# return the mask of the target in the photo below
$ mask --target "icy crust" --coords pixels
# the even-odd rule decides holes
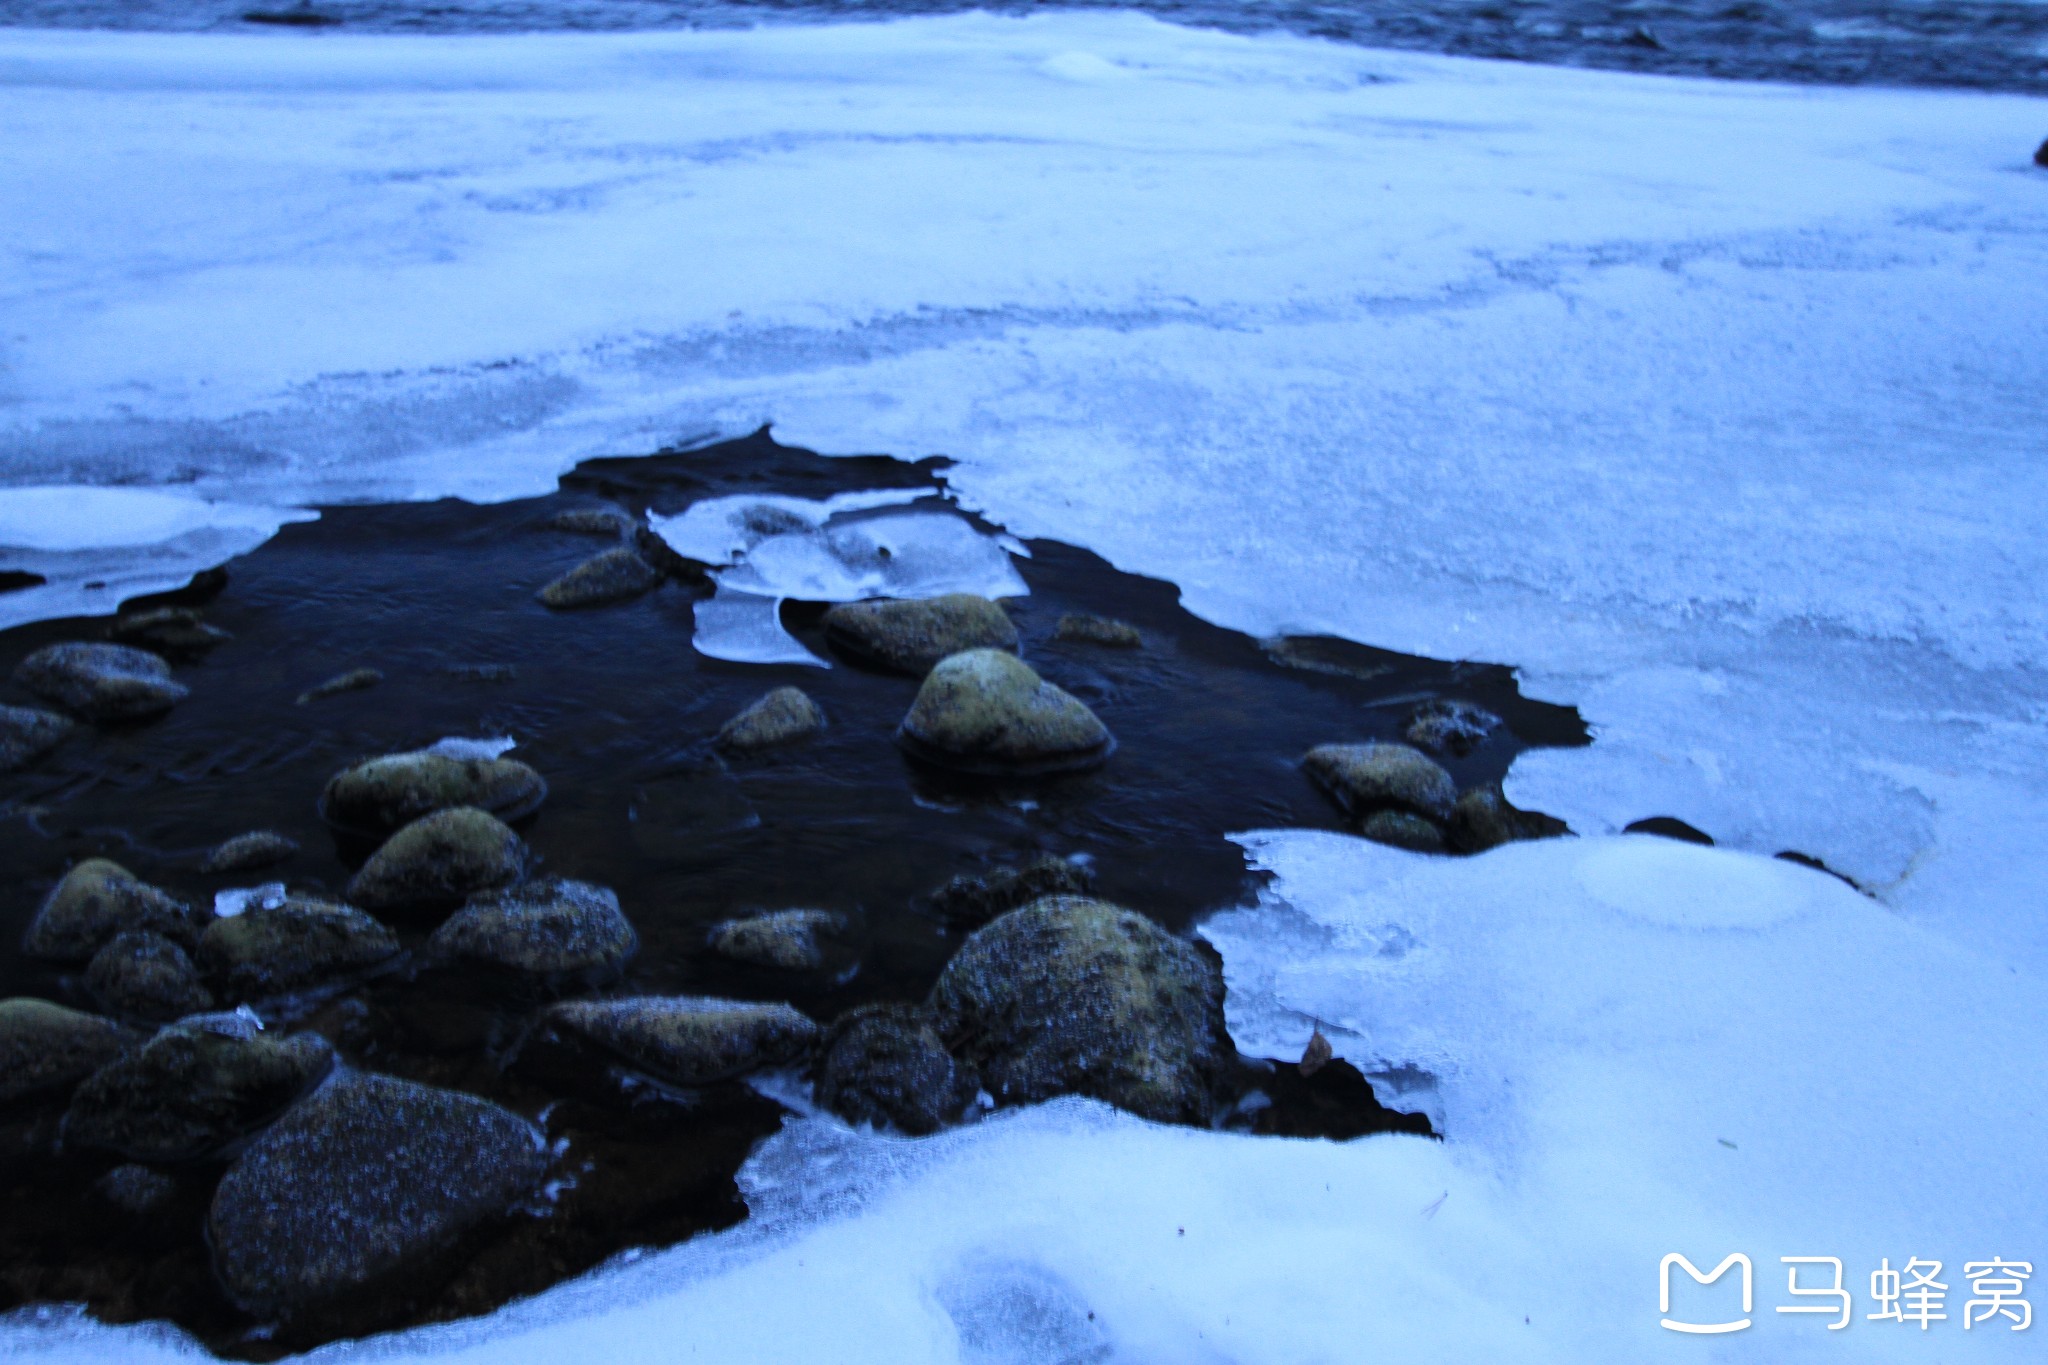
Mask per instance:
[[[703,500],[672,516],[650,515],[650,527],[678,554],[714,567],[715,597],[696,607],[693,646],[706,656],[736,662],[828,665],[780,627],[780,606],[785,599],[837,603],[879,598],[919,599],[966,592],[992,598],[1029,594],[1008,556],[1027,551],[1013,539],[983,533],[957,514],[942,508],[880,514],[875,511],[925,498],[923,490],[864,490],[813,500],[777,495],[739,495]]]
[[[54,616],[111,614],[125,598],[182,586],[194,574],[256,547],[286,524],[314,519],[318,513],[304,508],[215,501],[160,489],[48,485],[0,488],[0,568],[37,574],[45,583],[0,595],[0,629]]]

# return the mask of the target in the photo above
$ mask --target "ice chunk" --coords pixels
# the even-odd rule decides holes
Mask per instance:
[[[793,663],[829,667],[828,663],[807,649],[780,625],[781,599],[735,590],[720,582],[712,598],[695,604],[694,647],[705,656],[735,662],[765,664]]]
[[[817,530],[836,514],[913,502],[930,494],[925,488],[854,491],[816,500],[768,494],[736,495],[700,500],[676,515],[649,514],[648,524],[677,554],[714,566],[728,565],[765,539],[785,533]]]
[[[213,910],[216,917],[225,918],[237,916],[252,908],[272,909],[284,904],[287,898],[287,888],[283,882],[272,882],[253,887],[223,889],[215,893]]]
[[[517,747],[517,741],[508,736],[485,738],[444,737],[427,747],[429,752],[460,760],[494,760]]]

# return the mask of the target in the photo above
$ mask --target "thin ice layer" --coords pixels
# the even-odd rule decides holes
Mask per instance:
[[[845,602],[877,598],[925,598],[960,592],[995,597],[1027,595],[1028,589],[1009,559],[1024,548],[1008,538],[985,534],[949,509],[877,514],[876,510],[924,497],[922,490],[874,490],[845,493],[821,500],[750,494],[701,500],[675,516],[650,516],[650,525],[676,553],[714,566],[715,596],[696,608],[694,646],[706,656],[736,662],[826,664],[780,627],[782,601]]]

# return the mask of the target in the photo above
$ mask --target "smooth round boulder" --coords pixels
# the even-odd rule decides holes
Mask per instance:
[[[0,1104],[42,1092],[71,1087],[143,1040],[141,1035],[108,1019],[37,998],[18,997],[0,1000]]]
[[[910,1005],[884,1004],[859,1007],[836,1020],[823,1036],[814,1068],[814,1096],[819,1104],[851,1123],[893,1127],[910,1136],[926,1136],[958,1118],[973,1101],[980,1086],[972,1068],[955,1060],[947,1050],[928,1011]]]
[[[770,690],[723,724],[717,736],[718,747],[734,753],[746,753],[793,743],[821,730],[826,722],[823,712],[809,696],[793,685]]]
[[[350,883],[347,900],[374,912],[416,912],[457,907],[473,895],[517,882],[525,865],[525,844],[512,829],[482,809],[460,807],[431,814],[402,828],[371,856]]]
[[[117,935],[98,950],[86,966],[86,986],[95,999],[112,1014],[161,1023],[212,1009],[214,1002],[189,954],[177,943],[161,935],[146,931],[129,931]]]
[[[568,975],[603,976],[615,975],[638,948],[638,937],[610,888],[573,880],[547,879],[477,896],[442,924],[429,940],[429,950],[438,956],[487,963],[529,976],[547,977]]]
[[[1360,823],[1358,832],[1365,838],[1391,846],[1422,853],[1439,853],[1447,850],[1443,830],[1427,818],[1405,810],[1385,808],[1370,812]]]
[[[938,978],[930,999],[940,1036],[958,1040],[958,1054],[978,1069],[985,1087],[1002,1104],[1030,1103],[1068,1093],[1086,1094],[1156,1121],[1202,1123],[1209,1118],[1216,1072],[1232,1052],[1224,1029],[1221,971],[1202,951],[1134,911],[1096,899],[1055,895],[1006,914],[971,934]]]
[[[1452,845],[1461,852],[1477,853],[1508,842],[1555,837],[1568,833],[1566,823],[1546,814],[1518,809],[1507,801],[1498,784],[1472,788],[1459,796],[1447,829]]]
[[[17,771],[30,765],[59,746],[77,727],[74,721],[56,713],[32,707],[0,706],[0,773]]]
[[[329,781],[321,800],[322,817],[341,828],[382,836],[435,812],[463,806],[483,810],[509,823],[538,809],[547,795],[547,784],[538,772],[520,761],[503,758],[457,757],[430,749],[374,757],[339,773]]]
[[[380,1075],[350,1072],[336,1076],[244,1150],[222,1178],[209,1211],[208,1230],[219,1279],[234,1301],[250,1313],[273,1316],[335,1300],[415,1267],[424,1269],[471,1229],[503,1213],[537,1186],[545,1169],[544,1139],[538,1128],[517,1114],[477,1097]]]
[[[401,946],[395,935],[375,918],[352,906],[289,895],[279,904],[255,903],[238,915],[217,919],[202,935],[198,949],[199,965],[226,1000],[241,1002],[278,996],[378,966],[398,955]]]
[[[1502,723],[1499,716],[1473,703],[1451,699],[1433,699],[1419,705],[1411,714],[1405,736],[1412,745],[1430,752],[1464,756],[1486,740]]]
[[[552,581],[537,593],[538,600],[551,609],[564,610],[600,606],[631,599],[645,593],[661,581],[661,572],[631,547],[622,546],[595,556]]]
[[[280,1038],[261,1031],[247,1016],[202,1015],[165,1027],[142,1047],[103,1066],[77,1088],[64,1121],[65,1142],[149,1162],[172,1162],[202,1158],[259,1128],[300,1098],[333,1065],[333,1048],[318,1034],[306,1033]]]
[[[33,956],[57,962],[84,962],[116,934],[132,930],[154,931],[187,946],[195,941],[204,916],[197,910],[160,889],[143,882],[116,862],[92,857],[74,865],[44,901],[24,938],[23,949]]]
[[[36,695],[93,722],[115,722],[141,719],[164,713],[189,694],[189,689],[173,680],[169,665],[155,653],[125,645],[94,642],[69,642],[44,647],[30,654],[15,670],[15,681]]]
[[[116,642],[180,656],[199,655],[232,638],[231,633],[206,623],[198,611],[187,607],[165,606],[119,616],[107,630],[108,638]]]
[[[946,658],[929,672],[896,736],[900,745],[914,757],[975,774],[1032,774],[1080,770],[1102,764],[1115,745],[1110,732],[1085,704],[1047,681],[1020,660],[999,650],[977,649]]]
[[[1084,895],[1092,889],[1095,877],[1086,865],[1048,853],[1017,867],[998,867],[980,875],[960,874],[932,893],[928,899],[934,912],[949,923],[959,925],[980,925],[1000,914],[1052,894]]]
[[[1380,808],[1399,807],[1441,822],[1449,818],[1457,793],[1456,784],[1445,769],[1414,748],[1398,743],[1323,744],[1311,750],[1302,761],[1304,770],[1346,814],[1361,818]]]
[[[845,917],[832,912],[810,909],[790,909],[725,920],[711,927],[707,941],[710,948],[723,957],[752,965],[790,971],[817,971],[825,965],[826,953],[821,938],[844,929]]]
[[[1019,644],[1015,626],[999,604],[985,597],[962,593],[917,600],[876,600],[842,604],[827,610],[822,620],[828,642],[857,662],[897,672],[922,676],[947,656],[975,648],[1015,651]]]
[[[1091,614],[1070,613],[1060,616],[1054,631],[1054,639],[1060,642],[1089,644],[1111,648],[1132,649],[1143,647],[1143,636],[1135,626],[1123,621]]]
[[[737,1077],[760,1067],[784,1064],[805,1055],[817,1037],[817,1024],[791,1006],[684,996],[560,1002],[543,1011],[536,1026],[542,1032],[567,1033],[602,1048],[637,1070],[678,1085],[703,1086]]]
[[[299,842],[272,831],[253,831],[229,839],[210,850],[201,863],[201,870],[208,873],[240,872],[272,866],[290,859],[300,851]]]

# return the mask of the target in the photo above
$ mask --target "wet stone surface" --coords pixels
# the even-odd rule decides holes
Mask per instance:
[[[81,1302],[106,1321],[169,1319],[231,1356],[269,1359],[343,1337],[480,1313],[584,1271],[629,1246],[668,1244],[744,1218],[733,1173],[788,1112],[769,1095],[802,1085],[847,1120],[912,1133],[974,1118],[971,1085],[1018,1103],[1057,1050],[994,1049],[955,1029],[974,1000],[1050,987],[1019,970],[978,971],[943,1013],[926,1003],[971,934],[1049,893],[1098,896],[1157,926],[1160,961],[1206,953],[1185,936],[1204,915],[1257,892],[1228,831],[1262,827],[1359,828],[1300,766],[1317,745],[1399,744],[1421,703],[1458,699],[1501,719],[1466,751],[1433,754],[1457,801],[1425,819],[1456,851],[1557,830],[1501,801],[1496,786],[1521,748],[1586,741],[1574,712],[1521,699],[1505,666],[1433,663],[1334,640],[1255,641],[1185,613],[1171,585],[1119,573],[1087,552],[1041,540],[1015,565],[1031,592],[1002,602],[1022,663],[1113,731],[1117,750],[1087,772],[973,775],[922,762],[895,742],[922,684],[907,672],[717,662],[688,647],[709,582],[678,560],[657,589],[589,611],[551,611],[535,594],[591,557],[601,527],[616,535],[703,498],[752,492],[809,498],[884,487],[933,494],[911,508],[946,514],[937,464],[823,459],[755,438],[693,452],[583,465],[551,497],[487,507],[459,503],[325,508],[190,592],[127,604],[127,615],[189,607],[226,636],[176,665],[185,698],[156,718],[74,730],[0,783],[0,1303]],[[92,991],[87,964],[124,933],[155,935],[191,958],[220,1009],[249,1003],[268,1038],[452,1100],[384,1089],[386,1104],[330,1112],[224,1065],[188,1091],[216,1095],[177,1162],[136,1164],[135,1142],[58,1142],[60,1127],[87,1077],[151,1039],[147,1022],[116,1023]],[[1355,1070],[1235,1057],[1213,1038],[1195,1067],[1207,1098],[1165,1115],[1258,1133],[1350,1139],[1428,1124],[1381,1108]],[[433,1148],[466,1125],[501,1135],[494,1177],[436,1210],[346,1201],[404,1181],[374,1161],[394,1130]],[[337,1271],[292,1263],[259,1227],[234,1220],[269,1188],[356,1225]],[[817,971],[719,952],[714,927],[794,908],[832,917]],[[322,817],[330,780],[372,758],[503,736],[517,744],[505,757],[419,766],[337,822]],[[798,688],[831,723],[759,749],[720,743],[721,727],[781,687]],[[289,903],[349,906],[377,929],[344,915],[267,926],[264,897],[209,930],[216,895],[279,880]],[[106,639],[101,619],[39,623],[0,634],[0,680],[45,646]],[[835,658],[820,603],[787,602],[781,625],[821,658]],[[382,681],[295,704],[307,688],[373,661]],[[1059,622],[1071,616],[1128,624],[1143,644],[1124,648]],[[732,1001],[717,1027],[673,1001]],[[0,706],[45,705],[6,680]],[[255,830],[266,840],[225,857],[224,844]],[[136,961],[176,960],[146,937]],[[546,1142],[519,1156],[527,1124]]]

